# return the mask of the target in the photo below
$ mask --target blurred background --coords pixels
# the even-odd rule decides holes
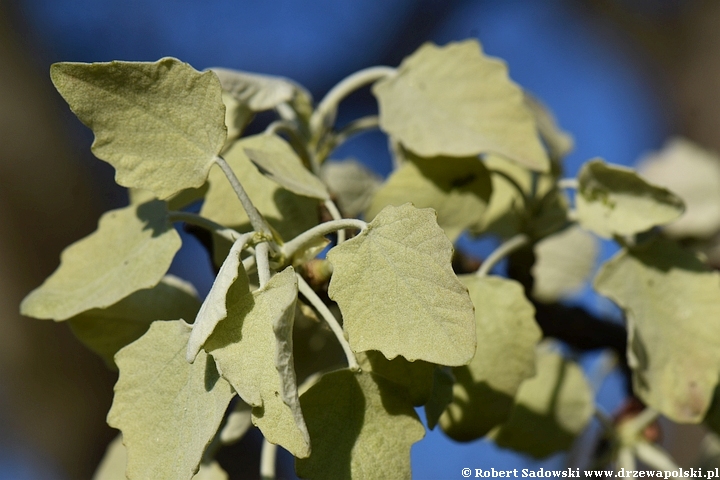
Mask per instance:
[[[77,121],[49,82],[49,65],[58,61],[156,60],[165,56],[175,56],[199,69],[218,66],[291,77],[306,86],[318,100],[334,84],[357,69],[379,64],[395,66],[425,41],[443,43],[477,37],[486,52],[508,62],[512,78],[552,108],[560,125],[575,137],[575,149],[566,160],[566,175],[574,176],[582,162],[598,155],[613,163],[632,165],[646,152],[659,149],[670,135],[682,134],[709,149],[720,150],[720,2],[709,0],[548,0],[541,2],[514,0],[242,0],[0,0],[0,479],[89,479],[114,433],[104,424],[116,377],[73,337],[66,325],[21,318],[17,311],[21,299],[56,268],[62,248],[93,231],[101,212],[127,203],[126,193],[114,184],[112,167],[91,157],[92,133]],[[458,478],[461,467],[516,468],[561,464],[559,455],[539,464],[483,442],[456,444],[433,431],[412,450],[415,479]],[[354,156],[385,176],[391,169],[385,138],[373,132],[345,145],[337,157]],[[201,250],[189,239],[172,271],[194,283],[203,295],[213,281],[207,263],[192,261]],[[700,429],[665,426],[665,442],[682,466],[692,466]],[[621,406],[626,392],[619,374],[610,377],[600,392],[600,400],[609,412]],[[352,97],[341,109],[339,123],[376,109],[369,94]],[[588,295],[581,300],[586,308],[601,312],[609,307]],[[242,443],[249,458],[256,454],[258,437],[252,436]],[[257,460],[243,468],[242,478],[256,478]],[[281,475],[292,475],[292,459],[282,458]]]

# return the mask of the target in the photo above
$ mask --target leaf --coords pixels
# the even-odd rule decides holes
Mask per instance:
[[[187,64],[173,58],[164,58],[154,63],[113,61],[109,63],[59,63],[52,65],[50,73],[54,85],[80,120],[95,132],[92,153],[116,167],[116,182],[122,186],[145,188],[163,199],[185,188],[200,187],[205,181],[216,156],[220,153],[226,138],[225,108],[221,98],[221,87],[215,75],[208,72],[200,73]]]
[[[224,157],[235,173],[255,206],[282,238],[288,240],[318,224],[317,200],[299,196],[283,188],[260,173],[243,151],[247,148],[260,150],[267,141],[264,133],[241,139],[225,152]],[[219,168],[213,168],[210,173],[209,180],[210,187],[200,212],[201,215],[223,225],[243,231],[251,230],[250,223],[235,193],[232,189],[227,179]]]
[[[453,389],[453,401],[440,418],[440,425],[447,435],[457,441],[471,441],[486,435],[492,428],[504,422],[510,414],[515,396],[522,383],[535,374],[536,347],[543,334],[535,321],[535,309],[525,296],[523,288],[517,281],[492,276],[460,275],[460,279],[468,288],[475,307],[475,316],[478,348],[475,355],[468,365],[454,368],[453,373],[456,379]]]
[[[638,171],[646,178],[656,184],[670,189],[683,199],[686,207],[684,215],[674,222],[664,227],[664,232],[674,237],[709,237],[720,229],[720,158],[717,153],[706,150],[684,138],[677,137],[668,141],[662,150],[645,157],[638,166]]]
[[[122,431],[128,457],[127,476],[131,479],[190,479],[197,471],[204,452],[217,431],[234,392],[231,387],[218,373],[212,359],[202,351],[194,364],[188,364],[183,357],[190,332],[189,326],[182,321],[155,321],[143,337],[119,351],[115,358],[120,371],[119,379],[115,386],[115,396],[108,417],[108,425]]]
[[[534,298],[543,302],[551,303],[571,295],[580,289],[593,270],[598,253],[598,245],[594,236],[577,226],[573,226],[545,238],[535,244],[534,251],[536,260],[531,271],[534,281],[532,294]]]
[[[156,286],[164,276],[181,244],[180,237],[168,221],[164,201],[151,201],[140,205],[133,205],[106,213],[101,217],[96,231],[66,248],[62,253],[60,265],[50,277],[23,300],[20,308],[23,315],[43,319],[64,320],[91,309],[108,307],[136,291]]]
[[[243,437],[252,425],[251,407],[241,399],[238,399],[233,409],[228,416],[220,432],[219,439],[223,445],[229,445],[238,441]]]
[[[302,87],[291,80],[281,77],[257,74],[216,67],[211,69],[217,76],[222,86],[223,90],[231,94],[234,99],[254,112],[258,112],[272,109],[283,103],[292,101],[297,96],[304,96],[310,99],[310,94]]]
[[[441,47],[427,43],[403,61],[395,75],[377,82],[373,87],[373,92],[378,99],[381,129],[397,139],[408,149],[423,157],[445,156],[468,157],[491,152],[505,156],[532,170],[549,171],[549,161],[540,141],[531,113],[525,105],[522,90],[508,78],[507,68],[504,62],[484,56],[477,41],[472,40]]]
[[[226,150],[236,139],[240,137],[245,128],[252,120],[254,115],[253,111],[244,104],[240,102],[233,96],[223,90],[222,95],[222,100],[225,106],[225,123],[227,130],[227,138],[223,150]]]
[[[434,212],[430,209],[416,209],[410,203],[399,207],[389,206],[379,213],[364,232],[330,250],[327,256],[334,269],[328,292],[330,297],[339,304],[344,320],[343,324],[353,351],[380,350],[389,360],[399,355],[410,361],[423,360],[436,364],[453,366],[466,364],[475,352],[475,326],[472,305],[466,289],[458,280],[451,267],[452,246],[443,232],[436,224]]]
[[[205,344],[205,349],[215,358],[222,376],[230,382],[242,399],[253,407],[253,423],[259,427],[268,441],[282,446],[298,457],[306,457],[310,452],[309,438],[302,414],[297,394],[292,355],[292,327],[297,298],[297,280],[291,266],[273,277],[266,286],[254,292],[251,296],[229,297],[227,319],[219,323],[212,335]]]
[[[194,319],[200,306],[196,291],[192,285],[174,276],[166,275],[155,287],[138,291],[111,306],[104,309],[93,309],[82,313],[69,319],[70,326],[73,332],[83,343],[100,356],[111,369],[116,371],[117,367],[113,358],[117,351],[141,337],[155,320]]]
[[[267,177],[286,189],[302,196],[324,200],[329,199],[329,194],[326,187],[322,181],[305,168],[301,160],[290,146],[281,138],[276,135],[269,135],[265,134],[257,138],[256,146],[252,148],[245,148],[245,153],[260,171]]]
[[[507,421],[491,434],[495,442],[498,446],[526,453],[536,458],[543,458],[557,452],[569,449],[577,435],[582,432],[591,419],[595,408],[592,392],[579,366],[573,362],[563,359],[560,354],[540,349],[537,358],[537,375],[523,382],[518,391],[513,408]]]
[[[429,400],[432,393],[433,387],[435,365],[421,360],[410,362],[400,356],[388,361],[380,352],[369,351],[362,355],[358,355],[359,364],[363,371],[372,372],[405,388],[411,401],[414,406],[422,406]]]
[[[424,429],[408,399],[397,385],[371,373],[354,373],[348,370],[340,370],[325,375],[300,398],[313,445],[312,454],[306,459],[296,459],[296,471],[301,478],[341,480],[346,479],[378,479],[382,478],[411,479],[410,450],[412,444],[422,439],[424,435]]]
[[[572,136],[559,128],[551,111],[538,99],[525,91],[524,98],[525,104],[531,112],[533,116],[541,137],[544,141],[549,153],[550,157],[554,159],[560,159],[564,157],[572,151],[574,142]]]
[[[692,254],[668,240],[657,240],[630,252],[624,251],[603,266],[595,281],[596,290],[616,303],[625,310],[628,330],[628,362],[633,372],[633,388],[639,398],[675,422],[690,423],[700,422],[708,409],[720,372],[720,273],[709,270]]]
[[[219,322],[227,318],[230,302],[242,301],[241,297],[250,295],[249,281],[240,257],[242,251],[247,245],[253,234],[249,233],[240,236],[235,242],[220,269],[206,298],[203,302],[195,320],[187,347],[186,360],[191,363],[195,360],[200,350],[212,333]],[[231,288],[233,289],[232,295],[228,295]]]
[[[644,180],[630,169],[605,163],[598,158],[584,164],[578,176],[579,186],[576,202],[578,220],[582,226],[603,237],[609,238],[615,235],[630,235],[644,231],[654,226],[668,223],[678,218],[684,211],[683,201],[667,189],[652,185]]]
[[[490,174],[479,158],[450,158],[446,157],[422,158],[407,151],[406,160],[399,168],[392,173],[384,185],[376,193],[366,214],[366,219],[371,220],[387,205],[397,206],[410,202],[418,208],[430,207],[436,209],[438,225],[443,229],[450,240],[454,242],[464,229],[481,221],[491,197],[492,189]]]
[[[454,377],[447,367],[443,368],[438,367],[434,369],[434,376],[433,389],[430,397],[428,401],[424,406],[428,428],[432,431],[438,423],[443,413],[453,400],[453,386],[455,381]]]
[[[109,445],[104,456],[93,477],[93,480],[126,480],[127,451],[122,442],[122,435],[118,435]],[[201,464],[198,473],[191,478],[194,480],[227,480],[228,476],[222,469],[216,461],[208,464]]]
[[[345,215],[352,217],[356,217],[368,208],[373,196],[382,183],[381,179],[361,163],[353,159],[341,161],[328,161],[322,164],[320,172],[320,177],[336,197],[338,205]]]

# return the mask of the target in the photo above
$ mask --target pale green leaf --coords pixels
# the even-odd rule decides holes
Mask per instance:
[[[224,154],[224,158],[234,171],[255,206],[282,238],[288,240],[318,224],[317,200],[300,196],[283,188],[260,173],[244,152],[244,148],[261,149],[266,142],[266,135],[262,134],[240,139]],[[243,231],[251,230],[250,223],[235,193],[232,189],[227,179],[219,168],[213,168],[210,173],[209,180],[210,187],[200,212],[201,215],[223,225]]]
[[[160,198],[166,198],[182,189],[202,186],[215,157],[221,150],[226,139],[225,108],[221,98],[221,86],[216,76],[211,72],[201,73],[174,58],[165,58],[153,63],[142,62],[78,63],[59,63],[52,65],[50,74],[54,85],[81,121],[94,131],[95,137],[92,150],[97,157],[110,163],[116,170],[116,181],[122,186],[143,188],[151,191]]]
[[[400,354],[409,361],[422,360],[442,365],[456,366],[468,363],[475,351],[475,326],[472,303],[465,288],[458,280],[451,267],[452,246],[443,232],[437,225],[432,209],[417,209],[409,203],[399,207],[389,206],[379,213],[364,232],[332,249],[327,257],[335,269],[329,287],[329,296],[338,303],[343,315],[343,326],[354,351],[378,350],[390,360]]]
[[[197,471],[204,452],[216,433],[234,393],[231,386],[218,374],[213,359],[202,351],[194,364],[189,364],[183,359],[191,328],[182,321],[155,321],[143,337],[119,351],[115,357],[120,371],[112,406],[108,415],[108,425],[121,430],[128,457],[127,475],[129,479],[166,479],[170,480],[191,479]]]
[[[89,348],[102,357],[108,366],[113,369],[117,368],[113,358],[117,351],[141,337],[155,320],[167,320],[184,319],[190,322],[194,319],[200,306],[196,291],[192,285],[174,276],[167,275],[153,288],[140,290],[111,306],[104,309],[93,309],[82,313],[69,319],[72,332]]]
[[[381,376],[405,388],[412,403],[416,406],[424,405],[429,399],[432,393],[433,387],[435,365],[421,360],[410,362],[402,357],[397,357],[389,361],[378,351],[368,351],[363,354],[358,354],[358,361],[362,370]]]
[[[453,400],[453,387],[455,382],[455,378],[448,367],[439,367],[434,370],[433,388],[431,395],[424,407],[428,428],[433,430],[440,420],[443,413]]]
[[[298,457],[306,457],[310,452],[309,438],[298,400],[293,366],[291,333],[297,298],[297,280],[291,266],[282,272],[272,277],[266,286],[248,295],[237,297],[227,302],[227,318],[219,323],[205,345],[205,349],[215,358],[222,376],[230,382],[243,400],[252,406],[253,423],[259,427],[268,441],[282,446]]]
[[[709,432],[704,437],[700,445],[699,457],[697,461],[696,466],[705,470],[713,470],[716,468],[720,468],[720,437],[715,433]]]
[[[253,118],[254,112],[246,105],[242,103],[229,93],[222,91],[222,100],[225,106],[225,123],[227,130],[227,138],[223,150],[229,147],[236,139],[240,137],[243,131]]]
[[[566,297],[578,291],[593,271],[598,252],[598,242],[594,236],[577,226],[573,226],[547,237],[535,244],[534,251],[536,260],[531,271],[534,280],[532,296],[543,302],[551,303]]]
[[[460,279],[468,288],[474,305],[478,347],[475,355],[468,365],[452,369],[456,380],[453,389],[453,400],[440,419],[440,425],[447,435],[458,441],[470,441],[481,437],[508,418],[513,404],[513,400],[522,382],[535,374],[536,347],[543,334],[535,321],[535,309],[525,296],[523,288],[518,282],[494,276],[482,277],[475,275],[461,275]]]
[[[490,152],[505,156],[530,169],[540,171],[549,171],[549,161],[540,141],[532,115],[524,103],[522,90],[508,78],[507,68],[504,62],[484,56],[477,41],[471,40],[439,47],[428,42],[401,63],[396,75],[375,83],[373,92],[379,100],[380,125],[383,130],[400,141],[405,147],[424,157],[441,156],[467,157]]]
[[[583,431],[592,417],[595,408],[592,391],[580,367],[573,362],[563,359],[560,354],[539,349],[537,359],[537,375],[523,382],[519,389],[508,421],[495,430],[491,434],[497,445],[532,455],[536,458],[543,458],[557,452],[569,449],[577,435]]]
[[[196,317],[187,347],[186,358],[188,362],[193,362],[206,341],[210,336],[219,322],[225,319],[228,314],[228,308],[231,303],[240,301],[241,296],[250,296],[249,281],[241,260],[240,256],[253,234],[249,233],[240,236],[235,242],[219,271],[209,292]],[[233,294],[229,295],[230,288],[233,288]]]
[[[630,235],[644,231],[654,226],[666,224],[678,218],[684,211],[683,201],[667,189],[650,184],[637,175],[633,170],[621,166],[609,165],[598,158],[584,164],[578,176],[579,186],[576,198],[576,204],[578,220],[582,226],[603,237],[610,238],[614,235]]]
[[[633,373],[634,392],[649,406],[659,411],[676,422],[700,422],[708,409],[720,372],[720,273],[708,269],[692,254],[668,240],[657,240],[648,245],[641,246],[630,252],[622,252],[603,267],[595,281],[597,291],[612,300],[625,310],[628,330],[628,361]]]
[[[559,128],[551,111],[538,99],[525,91],[524,99],[526,105],[532,113],[539,132],[547,148],[552,159],[560,159],[566,156],[573,148],[574,141],[571,135]]]
[[[133,205],[106,213],[101,217],[97,231],[66,248],[62,253],[60,266],[44,283],[29,294],[21,303],[21,313],[31,317],[61,321],[91,309],[108,307],[138,290],[154,287],[164,276],[181,244],[180,237],[168,221],[164,201],[151,201],[140,205]]]
[[[248,157],[264,175],[288,190],[302,196],[324,200],[329,199],[329,194],[324,183],[307,169],[293,149],[279,135],[266,135],[259,136],[252,148],[246,147],[244,151]]]
[[[122,442],[122,435],[117,435],[108,446],[101,462],[93,475],[93,480],[126,480],[127,452]]]
[[[104,456],[93,477],[93,480],[127,480],[126,474],[127,458],[127,451],[122,442],[122,435],[118,435],[109,445]],[[201,464],[198,473],[192,477],[192,480],[227,480],[228,476],[216,461],[206,464]]]
[[[356,217],[368,208],[375,193],[382,183],[382,179],[358,161],[351,159],[342,161],[327,161],[321,166],[320,177],[336,197],[336,202],[344,214],[350,217]]]
[[[670,189],[684,200],[686,208],[684,215],[674,222],[664,227],[663,231],[674,237],[708,237],[720,230],[720,157],[717,153],[706,150],[684,138],[673,138],[666,143],[662,150],[644,158],[638,166],[638,171],[646,178],[656,184]]]
[[[339,370],[325,375],[300,398],[313,445],[312,453],[308,459],[296,459],[296,471],[301,478],[337,480],[352,479],[411,479],[410,452],[411,445],[424,437],[424,429],[415,412],[410,401],[400,387],[372,373],[354,373],[347,370]]]
[[[220,431],[219,440],[224,445],[228,445],[234,443],[242,438],[252,425],[252,417],[251,413],[252,407],[241,399],[238,399],[229,415],[227,417],[225,423]]]
[[[298,95],[311,97],[303,87],[291,80],[281,77],[257,74],[223,68],[211,68],[219,79],[223,89],[230,94],[241,104],[253,111],[258,112],[272,109],[283,103],[290,103]]]
[[[454,241],[468,227],[481,221],[490,200],[492,189],[490,174],[478,157],[466,158],[451,158],[447,157],[425,158],[418,157],[410,152],[406,152],[406,159],[399,168],[392,173],[386,182],[376,193],[366,214],[367,220],[371,220],[387,205],[397,206],[410,202],[418,208],[430,207],[436,209],[438,225],[443,229],[450,240]]]

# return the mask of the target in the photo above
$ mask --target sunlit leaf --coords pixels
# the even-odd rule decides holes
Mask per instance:
[[[479,158],[450,158],[446,157],[422,158],[407,151],[406,160],[399,168],[392,173],[386,182],[376,193],[366,214],[367,220],[371,220],[387,205],[397,206],[410,202],[418,208],[432,207],[437,211],[437,222],[452,242],[467,228],[481,221],[491,197],[492,189],[490,174]]]
[[[233,170],[257,209],[279,233],[283,239],[288,240],[310,228],[318,223],[317,200],[300,196],[281,187],[276,183],[261,174],[245,153],[245,149],[262,149],[267,142],[266,135],[262,134],[240,139],[223,156]],[[209,182],[210,186],[201,210],[200,214],[223,225],[243,231],[251,230],[250,223],[235,193],[232,189],[227,179],[219,168],[213,168],[210,173]]]
[[[329,287],[329,296],[339,303],[351,347],[356,351],[379,350],[390,360],[400,354],[409,361],[422,360],[442,365],[456,366],[468,363],[475,351],[475,326],[472,303],[465,288],[458,280],[451,267],[452,246],[443,232],[437,225],[432,209],[417,209],[409,203],[399,207],[389,206],[379,213],[363,233],[330,250],[327,257],[335,269]]]
[[[435,365],[421,360],[410,362],[400,356],[388,361],[381,353],[374,351],[369,351],[364,354],[358,354],[358,361],[363,371],[372,372],[404,387],[413,405],[418,406],[424,405],[429,399],[432,393],[433,387]]]
[[[720,156],[716,153],[704,149],[688,140],[681,138],[674,138],[667,142],[663,149],[645,158],[638,166],[638,171],[650,181],[671,190],[684,200],[686,212],[676,221],[664,227],[663,231],[675,237],[691,236],[696,237],[707,237],[720,230]]]
[[[160,198],[166,198],[182,189],[202,186],[215,157],[221,150],[226,139],[225,108],[221,98],[221,86],[216,76],[211,72],[201,73],[174,58],[165,58],[153,63],[140,62],[80,63],[56,63],[51,68],[51,77],[55,86],[81,121],[94,131],[95,137],[92,148],[94,155],[116,167],[116,182],[122,186],[143,188],[153,192]]]
[[[302,395],[301,401],[313,445],[312,453],[308,459],[296,459],[296,471],[301,478],[337,480],[352,479],[410,479],[410,447],[424,437],[424,429],[415,412],[410,401],[400,387],[383,378],[371,373],[354,373],[347,370],[340,370],[323,376],[315,385]]]
[[[631,252],[622,252],[603,267],[595,281],[597,291],[612,300],[625,310],[628,327],[628,362],[633,371],[633,385],[635,394],[647,404],[676,422],[700,422],[707,411],[720,373],[720,273],[708,269],[692,254],[668,240],[659,240],[637,248]]]
[[[183,357],[190,332],[190,327],[180,320],[154,322],[143,337],[119,351],[115,358],[120,371],[112,407],[108,415],[108,425],[121,430],[128,457],[127,476],[131,479],[191,479],[198,469],[203,453],[218,429],[230,401],[234,394],[232,387],[218,374],[213,359],[202,351],[194,364],[188,364]]]
[[[534,318],[535,310],[524,294],[524,290],[518,282],[498,277],[479,277],[475,275],[463,275],[459,278],[468,288],[474,304],[478,347],[475,355],[468,365],[454,368],[453,372],[456,381],[453,388],[453,400],[440,419],[440,425],[447,435],[458,441],[469,441],[482,437],[493,428],[507,419],[511,411],[515,395],[523,382],[535,374],[535,348],[543,335]]]
[[[323,163],[320,169],[320,176],[330,190],[337,198],[336,202],[345,215],[352,217],[357,217],[369,207],[373,196],[382,183],[382,179],[356,160],[330,161]]]
[[[291,80],[281,77],[251,73],[223,68],[216,67],[211,70],[217,75],[224,91],[232,95],[234,99],[254,112],[258,112],[275,108],[282,103],[290,102],[298,95],[310,96],[303,87]]]
[[[249,233],[240,236],[235,242],[219,271],[210,290],[199,311],[195,320],[188,344],[186,358],[188,362],[194,361],[198,353],[219,322],[227,318],[228,310],[232,302],[238,302],[242,296],[250,296],[249,281],[240,257],[241,253],[253,234]],[[230,288],[234,289],[232,295],[229,295]]]
[[[263,174],[286,189],[299,195],[324,200],[330,198],[325,184],[308,170],[302,163],[302,161],[291,147],[281,138],[276,135],[263,135],[258,137],[252,148],[246,147],[244,152]]]
[[[546,237],[535,245],[534,249],[536,261],[531,271],[534,280],[532,294],[534,298],[544,302],[550,303],[566,297],[580,289],[592,272],[598,252],[598,243],[594,236],[577,226],[572,226],[556,234]]]
[[[240,137],[247,124],[253,119],[254,113],[248,106],[242,103],[229,93],[222,91],[222,100],[225,106],[225,123],[227,130],[227,138],[223,150],[227,149],[236,139]]]
[[[629,235],[641,232],[657,225],[663,225],[677,219],[684,211],[683,201],[667,189],[650,184],[637,175],[633,170],[621,166],[609,165],[598,158],[584,164],[578,176],[579,188],[576,197],[577,216],[581,225],[599,235],[608,238],[614,235]]]
[[[118,435],[109,445],[104,456],[93,477],[93,480],[127,480],[126,472],[127,460],[127,451],[122,442],[122,435]],[[207,464],[201,464],[198,473],[192,477],[192,480],[227,480],[227,473],[220,467],[218,463],[213,461]]]
[[[138,290],[154,287],[164,276],[181,244],[180,237],[168,221],[164,202],[152,201],[139,205],[133,205],[106,213],[101,217],[97,231],[66,248],[62,253],[60,266],[43,284],[28,295],[21,304],[21,313],[31,317],[61,321],[91,309],[108,307]]]
[[[543,458],[557,452],[569,449],[577,435],[583,431],[592,417],[595,408],[592,392],[580,367],[573,362],[563,359],[560,354],[539,349],[537,359],[537,375],[523,382],[518,391],[513,408],[507,421],[491,434],[497,445],[532,455],[536,458]]]
[[[310,451],[309,439],[297,395],[292,354],[292,328],[297,298],[297,280],[291,266],[282,272],[272,277],[266,286],[250,295],[233,296],[234,285],[230,288],[227,304],[227,318],[219,323],[205,345],[205,349],[215,358],[222,376],[230,382],[242,399],[253,407],[252,415],[253,423],[258,426],[269,441],[282,446],[298,457],[306,457]]]
[[[507,68],[504,62],[484,56],[477,41],[471,40],[442,47],[427,43],[404,60],[395,75],[376,83],[372,89],[379,102],[381,128],[397,139],[407,148],[424,157],[446,156],[467,157],[490,152],[503,155],[532,170],[549,171],[549,161],[540,141],[532,115],[524,103],[522,91],[508,77]]]
[[[113,369],[117,368],[113,358],[117,351],[141,337],[155,320],[167,320],[184,319],[189,322],[194,319],[200,306],[196,291],[192,285],[176,277],[167,275],[153,288],[140,290],[111,306],[104,309],[93,309],[82,313],[69,319],[70,326],[74,334],[93,351],[102,357],[108,366]]]

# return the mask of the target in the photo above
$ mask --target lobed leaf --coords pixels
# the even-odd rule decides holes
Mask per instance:
[[[302,478],[341,480],[346,479],[376,479],[380,478],[411,479],[410,447],[424,437],[424,429],[408,399],[401,388],[389,381],[372,373],[354,373],[348,370],[340,370],[325,375],[300,397],[313,445],[312,455],[305,459],[296,459],[296,472]]]
[[[592,391],[585,378],[581,368],[573,362],[565,359],[558,353],[540,349],[537,356],[537,374],[520,385],[508,421],[490,434],[498,446],[526,453],[536,458],[543,458],[557,452],[569,449],[577,435],[583,431],[591,419],[595,408]]]
[[[448,367],[439,367],[434,369],[433,388],[430,397],[424,407],[428,428],[432,431],[439,422],[442,415],[451,403],[453,399],[453,387],[455,382],[455,378]]]
[[[633,372],[633,385],[635,393],[649,406],[659,411],[676,422],[696,423],[701,421],[709,407],[720,373],[720,273],[708,270],[693,254],[667,240],[658,240],[628,252],[624,251],[603,266],[595,280],[595,287],[598,292],[612,300],[625,310],[628,330],[628,362]]]
[[[96,231],[66,248],[62,253],[60,265],[44,283],[25,297],[20,307],[22,314],[36,318],[61,321],[95,308],[104,308],[114,304],[136,291],[156,286],[164,276],[181,244],[180,237],[168,220],[164,202],[155,200],[139,205],[133,205],[108,212],[101,217]]]
[[[211,72],[200,73],[187,64],[173,58],[165,58],[153,63],[142,62],[78,63],[56,63],[51,68],[51,80],[77,117],[94,132],[93,153],[116,168],[116,182],[122,186],[148,189],[162,200],[185,188],[200,187],[205,181],[216,156],[220,153],[226,138],[225,107],[221,98],[221,86],[216,76]]]
[[[598,252],[598,243],[594,236],[577,226],[573,226],[545,238],[535,244],[534,251],[536,260],[531,270],[533,278],[533,297],[543,302],[551,303],[568,296],[580,289],[593,270]]]
[[[377,191],[366,213],[366,219],[371,220],[387,205],[399,206],[409,201],[418,208],[432,207],[437,211],[437,223],[445,232],[451,242],[455,241],[462,231],[482,220],[491,197],[492,189],[490,174],[479,158],[450,158],[446,157],[424,158],[415,155],[406,151],[406,159],[398,169],[393,172],[383,186]]]
[[[525,91],[524,100],[526,105],[532,114],[537,126],[540,136],[544,142],[551,158],[556,161],[561,159],[571,152],[574,146],[574,141],[572,136],[568,133],[562,130],[557,124],[553,114],[541,101]]]
[[[166,275],[155,287],[138,291],[105,309],[94,309],[84,312],[69,319],[70,326],[73,332],[83,343],[100,356],[111,369],[118,369],[113,357],[120,349],[141,337],[155,320],[171,320],[179,318],[194,319],[200,306],[196,291],[191,284],[171,275]]]
[[[212,358],[202,352],[194,364],[188,364],[183,356],[191,329],[182,320],[154,322],[143,337],[119,351],[115,358],[120,371],[119,379],[115,386],[115,396],[108,417],[108,424],[122,431],[124,444],[127,448],[127,475],[129,479],[191,479],[198,470],[204,451],[216,433],[234,393],[231,386],[218,373]]]
[[[584,164],[578,176],[579,186],[576,202],[578,220],[582,226],[603,237],[609,238],[615,235],[630,235],[644,231],[654,226],[666,224],[678,218],[684,211],[683,201],[667,189],[650,184],[637,175],[633,170],[623,167],[607,164],[598,158]]]
[[[706,150],[686,139],[674,138],[667,142],[661,151],[650,155],[643,159],[638,166],[638,171],[649,180],[659,185],[670,189],[683,199],[686,207],[684,215],[672,223],[664,227],[663,231],[674,237],[708,237],[720,230],[720,158],[717,153]]]
[[[205,349],[215,358],[222,376],[230,382],[242,399],[253,407],[252,415],[253,423],[259,427],[268,441],[282,446],[298,457],[307,457],[310,452],[310,442],[298,399],[292,354],[292,328],[297,298],[297,280],[291,266],[273,277],[266,286],[248,295],[234,297],[231,293],[227,302],[227,318],[219,323],[205,345]]]
[[[410,361],[421,360],[442,365],[456,366],[468,363],[475,351],[475,326],[472,305],[466,289],[458,280],[451,267],[452,246],[443,232],[437,225],[432,209],[417,209],[409,203],[399,207],[389,206],[379,213],[364,232],[332,249],[327,256],[334,269],[328,292],[331,298],[339,304],[344,320],[343,326],[354,351],[378,350],[390,360],[399,355]]]
[[[329,199],[329,194],[325,185],[322,181],[305,168],[302,161],[291,147],[280,136],[267,134],[258,137],[253,148],[245,148],[245,153],[261,173],[284,188],[301,196],[325,200]]]
[[[441,47],[427,43],[403,61],[395,75],[377,82],[372,89],[379,102],[380,125],[383,130],[400,141],[405,147],[423,157],[447,156],[468,157],[490,152],[500,154],[532,170],[549,171],[549,161],[540,141],[532,115],[525,105],[522,91],[508,77],[506,65],[501,61],[485,57],[477,41],[472,40]]]
[[[325,183],[336,198],[336,202],[343,213],[350,217],[356,217],[368,208],[375,193],[382,183],[382,179],[371,171],[361,163],[352,159],[341,161],[327,161],[322,164],[320,172],[320,177]]]
[[[454,368],[453,372],[455,379],[452,402],[440,418],[440,425],[447,435],[457,441],[472,441],[485,435],[493,428],[507,420],[511,412],[515,395],[523,382],[535,374],[536,347],[543,334],[535,321],[535,309],[525,296],[523,288],[518,282],[498,277],[479,277],[475,275],[460,275],[460,279],[469,290],[474,305],[478,348],[475,355],[468,365]]]

